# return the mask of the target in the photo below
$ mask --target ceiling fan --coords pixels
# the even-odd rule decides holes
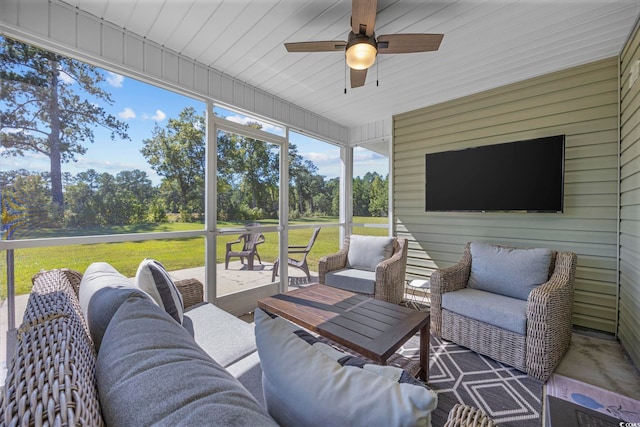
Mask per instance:
[[[377,8],[377,0],[352,0],[351,30],[347,41],[315,41],[284,43],[288,52],[318,52],[345,51],[346,62],[350,69],[350,80],[352,88],[363,86],[366,79],[367,69],[373,65],[377,54],[392,54],[434,51],[438,50],[444,34],[427,34],[413,33],[382,35],[376,38],[374,30]]]

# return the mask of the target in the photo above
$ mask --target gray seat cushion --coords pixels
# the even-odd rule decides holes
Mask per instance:
[[[254,332],[254,326],[241,320],[227,312],[209,303],[202,303],[188,309],[184,314],[183,325],[193,337],[198,345],[210,356],[225,368],[257,350]]]
[[[338,288],[353,292],[369,295],[374,295],[375,291],[375,271],[371,271],[348,268],[327,273],[325,276],[325,284]]]
[[[96,375],[102,410],[107,425],[128,426],[173,426],[180,425],[201,426],[277,426],[260,405],[237,380],[203,351],[184,328],[162,309],[148,299],[133,295],[123,303],[115,314],[103,338],[102,349],[98,356]]]
[[[242,359],[227,367],[226,370],[238,380],[254,397],[264,408],[265,406],[262,383],[262,371],[258,352],[257,350]]]
[[[527,302],[520,299],[508,297],[494,293],[473,289],[466,288],[457,291],[447,292],[442,295],[442,308],[455,313],[514,332],[521,335],[526,335],[526,324]]]

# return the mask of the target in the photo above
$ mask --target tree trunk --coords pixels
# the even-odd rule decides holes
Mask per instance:
[[[51,66],[52,72],[51,77],[49,113],[51,123],[50,124],[51,131],[49,135],[51,174],[51,185],[53,208],[59,217],[55,219],[62,219],[64,212],[64,200],[62,184],[60,138],[61,128],[59,112],[58,97],[59,74],[57,61],[51,59]]]

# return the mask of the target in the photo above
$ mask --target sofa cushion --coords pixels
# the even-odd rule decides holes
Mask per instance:
[[[183,325],[194,338],[196,342],[208,355],[225,368],[257,350],[255,341],[254,326],[209,303],[202,303],[192,307],[184,313]]]
[[[442,308],[455,313],[514,332],[521,335],[526,335],[527,313],[527,301],[498,294],[469,288],[465,288],[459,290],[442,294]]]
[[[252,395],[260,404],[261,406],[265,407],[262,384],[262,373],[259,356],[257,350],[225,368],[228,372],[240,382]]]
[[[552,251],[547,248],[512,248],[499,246],[481,242],[472,242],[470,248],[472,259],[470,277],[468,283],[468,287],[495,293],[523,300],[527,299],[531,290],[548,280]]]
[[[138,426],[163,425],[276,426],[274,422],[240,383],[201,349],[186,330],[169,315],[148,299],[138,296],[132,296],[123,303],[115,314],[105,334],[97,361],[96,376],[103,414],[107,425]]]
[[[347,267],[360,270],[374,271],[379,263],[391,257],[393,252],[394,237],[374,236],[351,235],[350,240],[347,259]]]
[[[342,366],[332,357],[319,350],[316,345],[310,345],[294,334],[293,329],[285,320],[278,318],[273,319],[258,308],[255,312],[257,345],[263,372],[263,388],[268,411],[280,425],[301,427],[310,426],[399,426],[430,425],[430,415],[437,405],[437,395],[424,386],[404,383],[355,366]]]
[[[104,262],[91,263],[84,273],[79,288],[79,302],[89,329],[96,351],[100,349],[102,338],[114,314],[123,302],[132,294],[143,295],[141,291],[133,286],[129,280],[108,263]]]
[[[349,291],[369,295],[375,295],[375,285],[376,273],[373,271],[354,269],[347,268],[326,273],[324,284],[328,285]]]
[[[181,294],[165,269],[161,263],[152,259],[145,259],[140,264],[137,271],[135,283],[138,288],[150,295],[159,306],[163,308],[178,322],[182,324],[183,318],[184,304]]]

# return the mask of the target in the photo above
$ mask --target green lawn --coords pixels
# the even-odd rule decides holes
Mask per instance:
[[[135,275],[139,263],[145,258],[154,258],[163,263],[168,270],[175,270],[200,266],[204,266],[204,239],[200,237],[190,238],[154,240],[133,242],[89,244],[14,250],[16,294],[29,293],[31,288],[31,278],[37,271],[64,267],[84,271],[90,263],[97,261],[107,261],[126,276],[131,277]],[[66,230],[62,233],[58,230],[31,230],[31,237],[46,237],[95,235],[169,231],[177,231],[201,229],[202,224],[167,223],[157,225],[129,226],[94,229]],[[328,227],[322,229],[308,258],[310,268],[316,271],[318,261],[321,256],[336,252],[339,247],[339,227]],[[277,256],[278,248],[277,233],[265,233],[266,242],[259,246],[259,252],[263,261],[273,262]],[[312,233],[312,229],[294,229],[289,232],[289,245],[303,245],[307,243]],[[226,242],[237,239],[236,235],[220,237],[217,242],[216,255],[217,263],[224,263]],[[338,220],[332,216],[292,221],[291,225],[304,224],[321,224],[334,223]],[[359,227],[353,230],[355,234],[386,235],[386,229]],[[354,218],[354,222],[385,223],[387,218]],[[3,282],[6,277],[5,254],[1,253],[3,258],[0,262],[0,272]],[[243,226],[238,223],[221,223],[218,228]],[[265,220],[259,222],[264,225],[277,224],[277,220]],[[3,287],[0,292],[2,298],[6,297],[6,288]]]

